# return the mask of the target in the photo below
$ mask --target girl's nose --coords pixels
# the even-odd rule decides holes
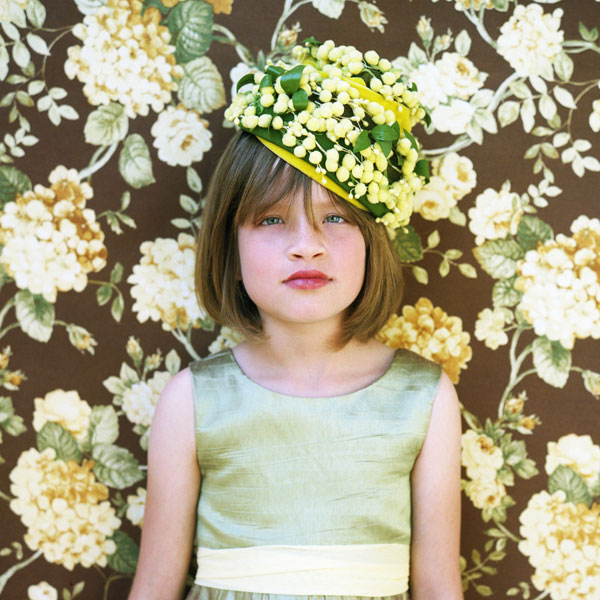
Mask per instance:
[[[309,260],[324,255],[325,251],[325,247],[323,243],[322,234],[319,230],[314,228],[306,217],[300,221],[290,232],[291,239],[288,252],[290,258],[296,259],[300,258]]]

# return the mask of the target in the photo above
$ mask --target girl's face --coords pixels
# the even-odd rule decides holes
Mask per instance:
[[[355,300],[363,285],[365,270],[366,248],[363,236],[358,226],[345,219],[331,200],[326,190],[316,182],[312,185],[312,209],[314,216],[314,227],[305,211],[302,197],[286,198],[273,206],[267,212],[245,222],[238,228],[238,244],[242,278],[246,291],[259,310],[265,331],[278,324],[328,323],[340,327],[345,309]]]

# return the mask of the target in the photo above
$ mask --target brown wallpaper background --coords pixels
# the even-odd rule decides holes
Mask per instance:
[[[201,314],[181,300],[190,289],[189,239],[178,235],[193,234],[202,192],[231,131],[223,126],[223,109],[231,94],[230,70],[241,62],[251,66],[280,34],[280,52],[286,55],[296,34],[377,51],[416,79],[433,116],[433,129],[418,134],[434,166],[434,177],[411,222],[414,231],[400,248],[407,263],[403,315],[393,317],[381,336],[391,344],[407,346],[441,362],[454,379],[465,410],[463,445],[464,479],[462,549],[466,597],[600,599],[600,434],[598,430],[600,383],[600,253],[598,131],[600,127],[600,48],[597,43],[600,7],[598,1],[513,3],[508,0],[379,0],[377,5],[349,0],[163,0],[162,11],[181,11],[170,33],[159,24],[158,0],[143,18],[138,0],[0,0],[0,228],[0,430],[2,434],[0,476],[0,593],[3,598],[125,598],[134,571],[144,490],[144,438],[155,401],[169,374],[196,355],[205,356],[213,340],[222,345],[229,334],[196,318]],[[87,77],[71,48],[92,43],[92,16],[102,31],[103,13],[138,22],[179,81],[146,116],[132,103],[136,86],[108,100],[64,72]],[[105,235],[99,246],[88,246],[82,290],[52,292],[58,249],[41,260],[43,234],[34,226],[43,198],[50,207],[57,198],[74,202],[64,209],[80,237]],[[178,125],[166,117],[178,104],[191,139],[164,140]],[[140,303],[157,314],[145,321],[131,294],[138,279]],[[98,53],[86,68],[97,78],[105,76]],[[153,260],[145,270],[138,267],[143,243]],[[86,517],[69,518],[78,503],[92,508]],[[160,31],[170,41],[182,38],[174,47],[154,43]],[[84,197],[94,216],[75,208]],[[115,54],[115,77],[127,67]],[[118,217],[124,193],[130,202]],[[63,107],[59,124],[53,102]],[[44,299],[42,281],[51,281]],[[127,119],[122,105],[133,107]]]

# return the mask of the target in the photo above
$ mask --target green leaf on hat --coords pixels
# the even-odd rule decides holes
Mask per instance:
[[[272,78],[275,79],[284,73],[284,69],[280,67],[273,65],[269,65],[266,69],[265,73],[271,75]]]
[[[254,82],[254,73],[248,73],[239,79],[236,85],[236,92],[239,92],[240,88],[248,84],[253,84]]]
[[[414,168],[415,173],[424,177],[428,180],[430,176],[429,163],[428,159],[422,159],[417,161],[415,165],[415,170]]]
[[[358,137],[355,142],[353,148],[353,152],[357,153],[369,147],[371,143],[368,131],[363,130]]]
[[[393,127],[385,124],[381,124],[374,127],[371,131],[371,135],[376,141],[393,142],[399,139],[399,131]]]
[[[320,46],[322,43],[314,38],[314,36],[310,36],[302,41],[302,45],[305,45],[310,47],[313,46]]]
[[[293,106],[296,111],[301,111],[307,108],[309,102],[308,95],[304,89],[300,89],[293,93],[292,98]]]
[[[300,86],[300,82],[305,65],[297,65],[281,75],[280,82],[281,86],[287,94],[292,94],[298,90]]]
[[[272,87],[273,85],[273,78],[271,74],[267,73],[268,74],[265,74],[261,80],[259,85],[260,89],[264,88],[265,87]]]
[[[405,129],[403,131],[403,136],[407,138],[410,142],[412,147],[413,148],[418,151],[419,151],[419,147],[417,142],[414,136],[409,132]]]
[[[380,146],[381,150],[385,157],[388,157],[392,149],[393,145],[394,144],[390,141],[383,141],[381,140],[376,143]]]

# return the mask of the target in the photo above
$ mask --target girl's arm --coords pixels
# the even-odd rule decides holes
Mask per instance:
[[[461,431],[460,414],[457,396],[453,386],[448,377],[443,373],[439,389],[434,400],[430,422],[425,440],[412,474],[412,505],[413,509],[411,555],[411,600],[462,600],[463,596],[461,582],[459,560],[460,514],[460,451]]]
[[[156,406],[149,441],[147,494],[142,533],[140,554],[136,573],[129,600],[179,600],[182,596],[187,572],[189,567],[195,529],[196,509],[200,484],[200,472],[196,458],[194,424],[194,414],[191,375],[187,369],[175,376],[166,386]]]

